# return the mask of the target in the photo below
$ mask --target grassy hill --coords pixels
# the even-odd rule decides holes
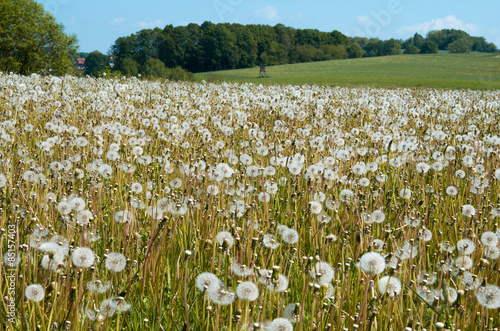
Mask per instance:
[[[258,79],[259,68],[239,69],[196,74],[197,79],[210,80],[214,79],[235,82],[249,82],[257,84],[311,84],[341,86],[403,87],[424,87],[470,89],[500,89],[500,55],[484,53],[463,54],[402,55],[371,58],[352,59],[271,66],[267,67],[269,78]]]

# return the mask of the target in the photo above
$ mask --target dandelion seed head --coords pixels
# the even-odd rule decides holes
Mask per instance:
[[[459,241],[458,241],[456,246],[458,251],[462,254],[465,255],[469,255],[473,253],[476,247],[473,241],[469,239],[463,239]]]
[[[374,275],[378,275],[384,271],[386,266],[385,258],[379,253],[375,252],[368,252],[363,255],[360,260],[359,264],[361,269],[367,273]]]
[[[107,269],[112,272],[118,272],[122,271],[125,267],[127,262],[125,257],[123,254],[119,253],[118,253],[113,252],[109,253],[106,259],[105,264],[106,269]]]
[[[402,287],[401,283],[399,279],[393,276],[385,276],[381,278],[380,277],[378,284],[379,293],[382,295],[386,294],[392,297],[399,295],[401,293]]]
[[[220,288],[221,284],[220,280],[215,274],[207,272],[206,272],[199,274],[196,280],[196,284],[197,288],[201,291],[204,291],[210,289]]]
[[[34,302],[38,302],[44,299],[45,295],[45,291],[43,287],[41,285],[37,284],[34,284],[27,286],[25,290],[25,295],[26,299],[27,299]]]
[[[259,294],[259,291],[257,285],[250,281],[246,281],[239,284],[236,289],[236,293],[238,297],[239,298],[243,300],[250,301],[254,301],[258,298]]]
[[[479,287],[476,291],[475,294],[479,304],[489,309],[493,309],[500,308],[500,288],[494,285],[488,285],[483,287]]]
[[[72,256],[72,261],[74,266],[82,268],[87,268],[91,267],[94,263],[95,259],[95,255],[93,251],[89,248],[85,247],[78,247],[73,251]]]
[[[331,282],[334,276],[334,270],[330,264],[326,262],[317,262],[314,267],[310,272],[310,276],[314,279],[316,279],[317,283],[321,285]]]

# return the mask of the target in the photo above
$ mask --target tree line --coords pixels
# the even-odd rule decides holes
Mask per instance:
[[[191,72],[198,72],[251,67],[261,64],[271,65],[361,57],[363,53],[361,47],[339,31],[323,32],[312,29],[296,29],[279,24],[274,26],[262,25],[248,25],[204,22],[200,25],[192,23],[186,26],[176,26],[168,25],[163,29],[156,28],[142,30],[129,36],[118,38],[112,46],[110,52],[115,58],[115,68],[125,74],[140,72],[147,64],[148,59],[158,59],[167,67],[181,67]]]
[[[447,50],[453,53],[480,52],[497,52],[496,46],[486,41],[484,37],[474,37],[461,30],[445,29],[428,32],[426,38],[417,33],[407,40],[382,40],[375,38],[348,37],[339,31],[323,32],[313,29],[297,29],[280,24],[274,26],[264,25],[248,25],[204,22],[201,26],[193,23],[186,26],[176,26],[168,25],[163,29],[145,29],[126,37],[119,37],[112,46],[109,52],[115,56],[115,69],[126,75],[136,75],[140,73],[150,75],[163,68],[161,63],[167,68],[180,67],[190,72],[198,72],[251,67],[260,64],[272,65],[340,59],[405,54],[423,54],[436,53],[440,50]]]
[[[252,24],[248,25],[204,22],[200,25],[192,23],[186,26],[176,26],[168,25],[163,28],[145,29],[130,35],[118,38],[111,47],[108,56],[96,51],[86,54],[86,65],[85,74],[98,77],[104,73],[129,76],[162,77],[173,79],[189,79],[192,72],[198,72],[251,67],[261,64],[272,65],[339,59],[418,53],[436,53],[440,50],[447,50],[453,53],[480,52],[497,52],[496,46],[486,41],[484,37],[474,37],[461,30],[445,29],[429,32],[425,38],[417,33],[407,40],[348,37],[337,30],[325,32],[314,29],[297,29],[280,24],[273,26]],[[77,41],[75,36],[65,34],[63,26],[55,21],[54,17],[45,11],[40,4],[32,0],[0,0],[0,71],[24,74],[38,73],[59,75],[78,72],[71,64],[76,61]],[[109,56],[113,56],[113,66],[111,66]]]

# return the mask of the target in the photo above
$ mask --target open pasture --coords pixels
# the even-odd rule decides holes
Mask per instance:
[[[500,91],[353,88],[279,85],[184,83],[62,77],[4,75],[0,76],[0,164],[1,290],[2,328],[10,330],[336,330],[493,330],[500,325],[499,221],[500,169]],[[11,283],[12,269],[18,281]]]
[[[500,89],[500,56],[496,54],[479,53],[459,54],[441,53],[443,54],[409,55],[401,55],[354,59],[325,61],[272,66],[267,67],[269,78],[258,79],[259,68],[239,69],[196,74],[199,79],[217,79],[230,82],[247,82],[257,84],[293,84],[297,85],[308,84],[331,86],[391,88],[406,87],[422,87],[452,89],[472,89],[483,90]]]

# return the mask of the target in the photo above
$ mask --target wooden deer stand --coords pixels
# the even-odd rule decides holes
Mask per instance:
[[[263,78],[268,77],[266,70],[266,66],[265,64],[261,64],[260,67],[259,78]]]

